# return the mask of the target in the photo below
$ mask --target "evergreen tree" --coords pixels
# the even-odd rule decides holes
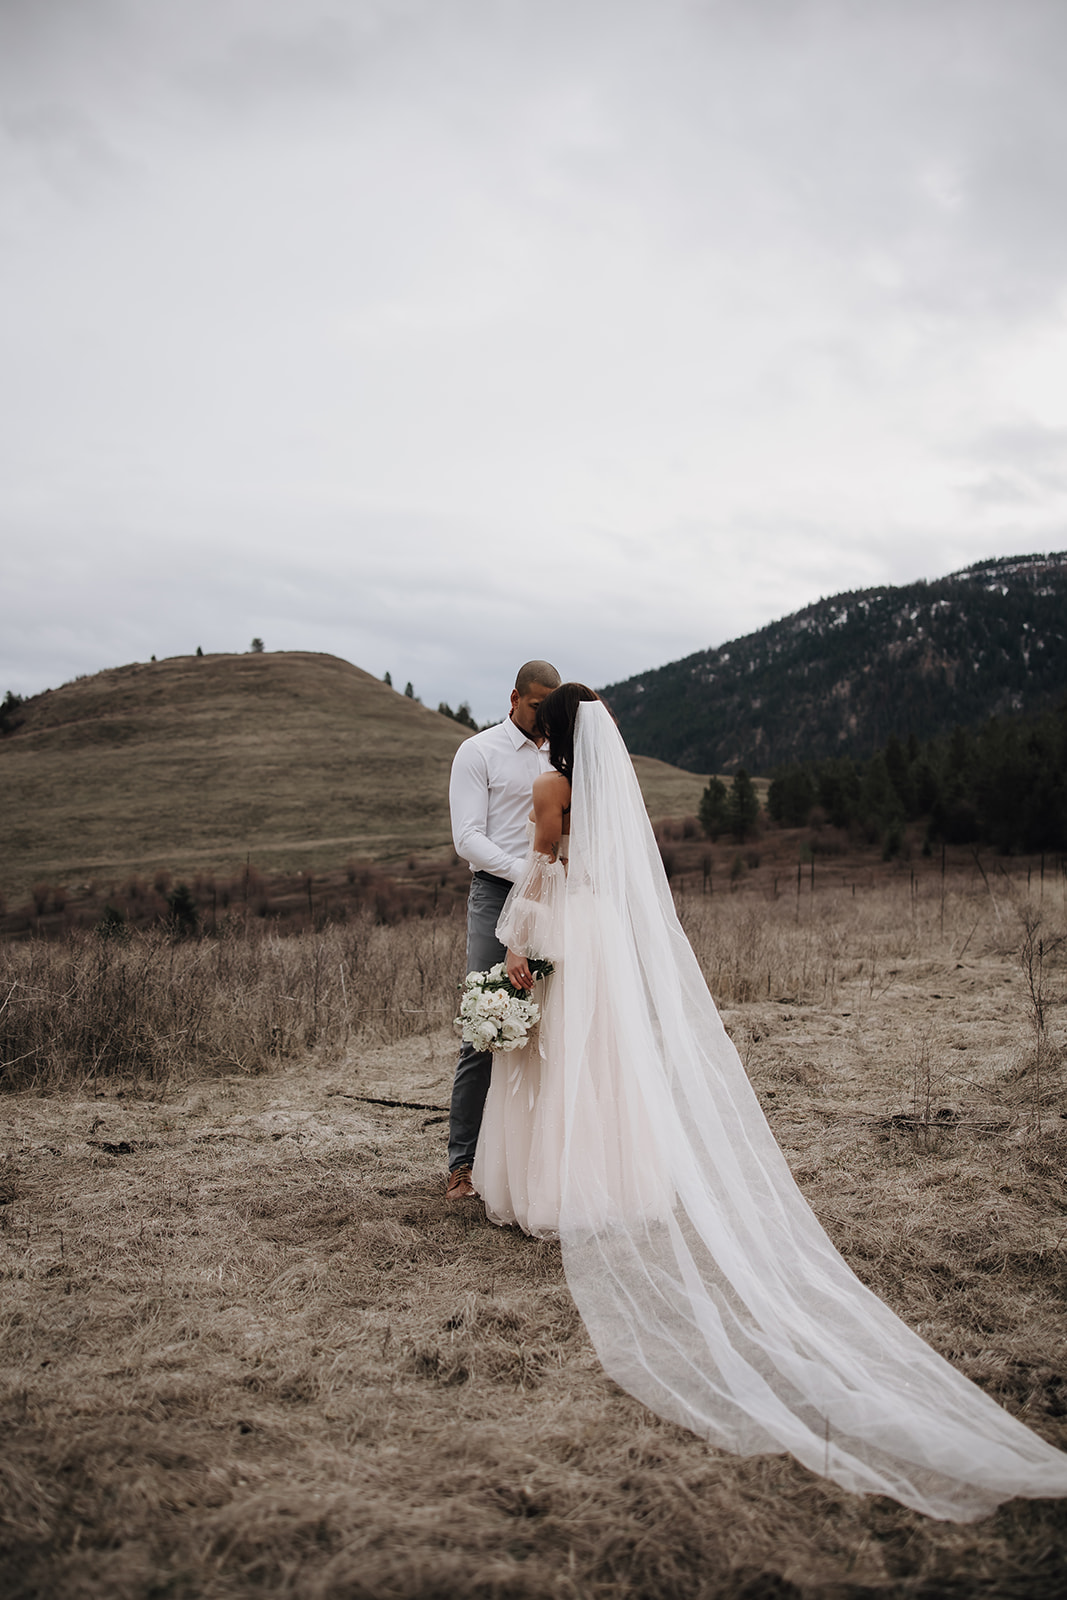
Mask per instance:
[[[410,699],[415,699],[412,681],[408,681],[405,686],[404,693],[405,696]]]
[[[914,806],[914,784],[912,778],[912,763],[908,751],[897,735],[893,733],[887,742],[884,754],[885,763],[890,783],[894,791],[904,814],[910,814]]]
[[[725,784],[718,777],[712,777],[702,795],[698,809],[698,817],[705,834],[714,841],[728,826],[727,804],[728,792]]]
[[[265,648],[263,639],[257,636],[253,638],[250,645],[250,649],[252,653],[263,653]]]
[[[783,770],[772,780],[768,792],[768,811],[775,822],[782,826],[795,827],[805,826],[817,798],[816,786],[810,773],[805,767],[793,766]]]
[[[832,825],[839,828],[847,828],[857,815],[860,799],[860,778],[854,762],[846,756],[823,763],[819,770],[818,784],[819,802],[827,814]]]
[[[755,828],[758,822],[760,807],[756,790],[745,768],[741,766],[735,775],[731,787],[728,806],[728,815],[731,834],[739,842],[743,842]]]
[[[899,816],[901,811],[900,802],[891,781],[886,755],[879,751],[867,762],[860,786],[860,806],[864,819],[873,827],[880,829]]]
[[[392,687],[392,680],[391,673],[387,670],[384,675],[383,681],[386,686]]]
[[[938,776],[929,760],[924,758],[920,760],[914,769],[914,810],[912,814],[921,816],[931,814],[940,797],[940,784]]]
[[[24,702],[23,697],[8,690],[0,704],[0,735],[5,735],[11,732],[20,725],[23,719],[15,715]]]

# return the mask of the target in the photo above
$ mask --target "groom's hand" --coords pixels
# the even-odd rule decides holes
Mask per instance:
[[[534,981],[530,971],[527,958],[513,952],[509,949],[507,953],[506,968],[508,980],[514,988],[526,991],[532,990]]]

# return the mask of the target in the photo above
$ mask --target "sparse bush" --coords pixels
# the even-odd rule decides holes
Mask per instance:
[[[898,820],[894,820],[886,831],[882,852],[883,861],[893,860],[902,854],[904,847],[904,829],[902,823]]]
[[[95,929],[96,934],[104,939],[119,937],[124,938],[130,933],[125,913],[107,903]]]
[[[176,937],[183,938],[194,936],[198,930],[199,918],[197,907],[189,887],[181,882],[167,897],[169,927]]]

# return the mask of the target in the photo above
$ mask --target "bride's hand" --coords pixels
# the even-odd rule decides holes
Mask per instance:
[[[534,980],[530,972],[527,958],[508,949],[506,960],[506,968],[508,980],[515,988],[527,991],[532,990]]]

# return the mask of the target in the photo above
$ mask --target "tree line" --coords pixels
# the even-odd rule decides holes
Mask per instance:
[[[866,761],[846,756],[780,766],[772,776],[766,808],[779,825],[799,827],[820,820],[853,832],[862,831],[870,843],[881,842],[886,856],[901,849],[906,824],[926,821],[924,849],[939,843],[986,843],[1004,854],[1067,850],[1067,702],[1065,698],[1056,709],[1023,718],[992,717],[974,728],[957,727],[951,734],[921,742],[913,734],[904,739],[894,735]]]

